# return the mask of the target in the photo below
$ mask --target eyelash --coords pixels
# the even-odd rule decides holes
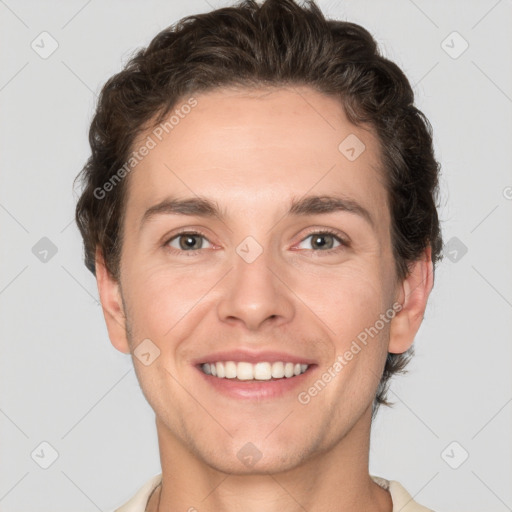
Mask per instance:
[[[309,250],[318,253],[324,253],[331,254],[334,252],[345,249],[350,246],[349,242],[335,231],[330,229],[325,229],[321,230],[315,230],[308,233],[300,242],[302,242],[313,235],[331,235],[341,244],[338,247],[326,250],[317,250],[311,249]],[[170,248],[169,243],[181,236],[188,235],[203,237],[211,243],[206,235],[199,231],[182,231],[175,234],[164,243],[163,247],[170,252],[174,254],[180,254],[187,253],[192,256],[196,255],[203,249],[198,249],[186,251],[180,249]]]

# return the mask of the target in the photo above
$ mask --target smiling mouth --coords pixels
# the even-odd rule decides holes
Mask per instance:
[[[260,362],[253,364],[249,362],[220,361],[213,363],[204,363],[199,365],[200,370],[205,374],[222,379],[231,379],[237,381],[251,382],[273,381],[292,378],[300,375],[306,372],[311,365],[306,364],[278,361],[272,363],[268,362]]]

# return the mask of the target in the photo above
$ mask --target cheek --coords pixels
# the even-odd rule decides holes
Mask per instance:
[[[210,280],[189,271],[171,269],[160,266],[149,268],[139,268],[130,274],[129,287],[129,300],[132,323],[139,336],[154,338],[159,341],[173,333],[173,329],[183,320],[188,319],[202,309],[202,305],[199,299],[204,296],[211,287]]]
[[[357,330],[372,324],[387,307],[385,298],[387,294],[383,288],[383,281],[378,264],[364,266],[353,264],[347,264],[341,268],[315,275],[299,273],[292,287],[310,308],[316,314],[335,332],[337,337],[345,339],[349,336],[357,334]]]

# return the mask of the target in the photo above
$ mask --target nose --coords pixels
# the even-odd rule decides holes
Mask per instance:
[[[295,309],[292,298],[293,294],[287,286],[283,271],[279,274],[279,269],[268,253],[264,251],[257,259],[249,263],[236,253],[234,255],[234,267],[223,282],[223,288],[217,309],[218,316],[221,321],[234,325],[239,324],[244,326],[247,330],[256,331],[263,328],[267,325],[278,326],[291,321],[295,313]]]

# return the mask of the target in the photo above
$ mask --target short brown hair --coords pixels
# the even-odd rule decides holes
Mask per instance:
[[[441,258],[442,242],[437,211],[439,165],[434,157],[431,126],[426,117],[413,105],[414,95],[407,78],[397,65],[382,56],[373,37],[361,26],[345,21],[327,20],[314,2],[309,0],[303,8],[292,0],[266,0],[260,6],[255,0],[244,0],[234,6],[184,18],[157,34],[147,47],[137,51],[121,72],[110,78],[103,87],[89,133],[91,155],[77,178],[81,180],[82,190],[76,209],[76,220],[84,241],[85,265],[95,275],[95,249],[101,249],[109,274],[119,279],[126,183],[126,178],[99,200],[96,192],[124,165],[138,135],[148,128],[148,123],[159,124],[178,102],[189,95],[225,86],[259,87],[304,85],[339,99],[349,120],[354,124],[366,123],[375,130],[381,145],[391,219],[391,239],[398,277],[404,279],[409,273],[408,265],[418,259],[427,247],[431,247],[433,265]],[[388,354],[384,370],[374,402],[374,414],[379,404],[391,405],[386,399],[389,377],[403,371],[414,352],[412,347],[403,354]]]

